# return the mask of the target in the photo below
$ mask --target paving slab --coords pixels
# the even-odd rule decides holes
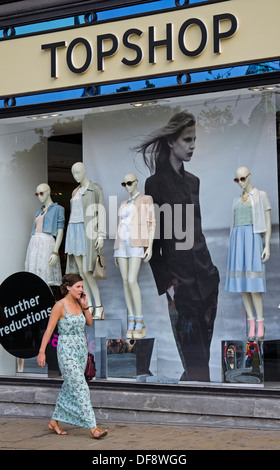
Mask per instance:
[[[108,428],[108,435],[99,441],[91,438],[88,430],[60,423],[68,434],[60,437],[47,429],[48,420],[35,418],[0,417],[0,451],[28,450],[33,451],[39,450],[46,451],[55,450],[68,451],[72,450],[81,451],[92,451],[92,455],[106,451],[177,451],[218,450],[280,450],[280,432],[273,429],[258,430],[197,426],[167,426],[133,423],[129,424],[101,422],[97,425],[102,429]]]

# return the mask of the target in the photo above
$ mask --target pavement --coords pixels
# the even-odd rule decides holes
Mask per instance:
[[[61,427],[67,431],[68,435],[57,435],[47,429],[48,420],[40,418],[22,418],[3,416],[0,419],[0,448],[2,456],[6,456],[4,451],[26,450],[33,451],[39,450],[44,451],[68,451],[72,450],[81,451],[90,451],[90,457],[110,454],[121,455],[120,451],[125,451],[125,455],[129,455],[130,450],[134,455],[136,451],[146,453],[152,451],[163,451],[181,454],[188,451],[209,450],[248,450],[280,450],[280,432],[274,429],[256,430],[232,428],[195,426],[168,426],[131,423],[115,423],[101,422],[96,424],[102,429],[108,429],[108,434],[105,438],[98,440],[91,438],[88,430],[61,423]],[[140,460],[136,463],[148,463]],[[12,453],[14,459],[18,454]]]

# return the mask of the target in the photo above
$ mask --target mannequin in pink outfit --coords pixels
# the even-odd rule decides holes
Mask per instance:
[[[115,244],[115,250],[114,254],[116,266],[120,269],[120,273],[122,277],[124,289],[124,294],[128,315],[128,326],[126,336],[128,339],[132,338],[139,339],[145,337],[145,327],[143,319],[141,293],[138,283],[138,276],[142,260],[146,263],[151,259],[154,234],[154,218],[153,201],[151,197],[141,194],[138,188],[136,176],[131,173],[125,175],[122,183],[129,195],[129,199],[123,202],[120,209],[120,219],[117,238]],[[140,222],[138,210],[141,212],[142,208],[146,223],[147,233],[147,237],[144,241],[138,238],[139,234],[134,238],[132,229],[135,215],[137,222]],[[124,228],[126,224],[123,217],[129,222],[128,229]],[[140,228],[143,229],[143,224]]]

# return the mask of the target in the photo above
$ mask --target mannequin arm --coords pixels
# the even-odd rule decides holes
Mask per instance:
[[[265,212],[265,216],[266,220],[267,230],[265,233],[264,238],[264,249],[262,255],[262,260],[264,263],[267,262],[270,256],[270,249],[271,229],[271,212],[272,211],[268,210],[266,211]]]
[[[148,262],[151,259],[152,255],[153,242],[154,238],[155,231],[153,228],[149,233],[149,243],[147,248],[145,252],[144,258],[144,262]]]
[[[48,262],[50,266],[54,266],[57,262],[59,256],[58,253],[63,237],[63,229],[58,229],[58,231],[56,239],[54,251],[50,256]]]
[[[101,249],[103,247],[104,243],[104,238],[102,237],[98,237],[96,240],[95,244],[95,248],[97,249]]]

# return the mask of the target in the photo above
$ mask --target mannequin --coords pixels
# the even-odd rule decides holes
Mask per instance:
[[[125,175],[122,183],[129,195],[129,199],[122,202],[119,213],[119,223],[117,236],[114,249],[115,266],[119,267],[123,282],[124,290],[124,294],[128,315],[128,324],[126,336],[129,339],[133,338],[138,339],[145,337],[146,329],[143,319],[141,294],[138,282],[138,276],[142,259],[146,264],[151,258],[155,227],[155,223],[153,201],[151,196],[145,196],[139,192],[137,177],[131,173]]]
[[[248,339],[252,341],[255,339],[260,340],[264,340],[264,325],[262,292],[266,292],[265,273],[265,264],[268,260],[270,256],[271,222],[271,206],[267,193],[254,188],[251,182],[251,175],[250,170],[246,167],[240,167],[236,169],[234,181],[239,184],[242,190],[242,195],[233,203],[233,212],[234,218],[230,241],[225,289],[234,292],[241,292],[244,306],[246,311],[249,325]],[[256,320],[258,328],[256,333],[255,329],[254,308],[256,313]]]
[[[25,271],[30,272],[37,275],[50,286],[60,286],[62,277],[59,253],[59,249],[63,238],[65,219],[65,212],[63,207],[53,202],[50,195],[52,190],[48,184],[42,183],[37,186],[35,195],[42,205],[41,209],[37,210],[34,216],[33,224],[31,232],[31,237],[28,245],[25,262]],[[24,359],[18,357],[18,371],[23,373],[24,363]]]
[[[59,249],[63,238],[65,218],[65,212],[63,207],[53,202],[50,195],[51,191],[49,185],[44,183],[37,186],[35,195],[37,196],[42,205],[41,209],[36,212],[34,218],[30,241],[28,246],[25,264],[25,271],[32,272],[40,277],[49,285],[53,285],[57,286],[61,284],[61,269],[59,257]]]
[[[93,319],[98,320],[104,319],[104,308],[101,302],[100,294],[97,282],[92,275],[96,264],[98,250],[102,248],[104,243],[106,222],[103,193],[101,186],[92,182],[87,178],[85,165],[81,162],[77,162],[72,166],[71,170],[73,177],[80,185],[72,192],[71,207],[71,212],[66,235],[65,252],[68,253],[66,271],[68,273],[79,273],[83,279],[84,283],[84,289],[89,300],[92,292],[95,303],[95,310],[93,306],[90,307],[91,314],[95,311]]]

